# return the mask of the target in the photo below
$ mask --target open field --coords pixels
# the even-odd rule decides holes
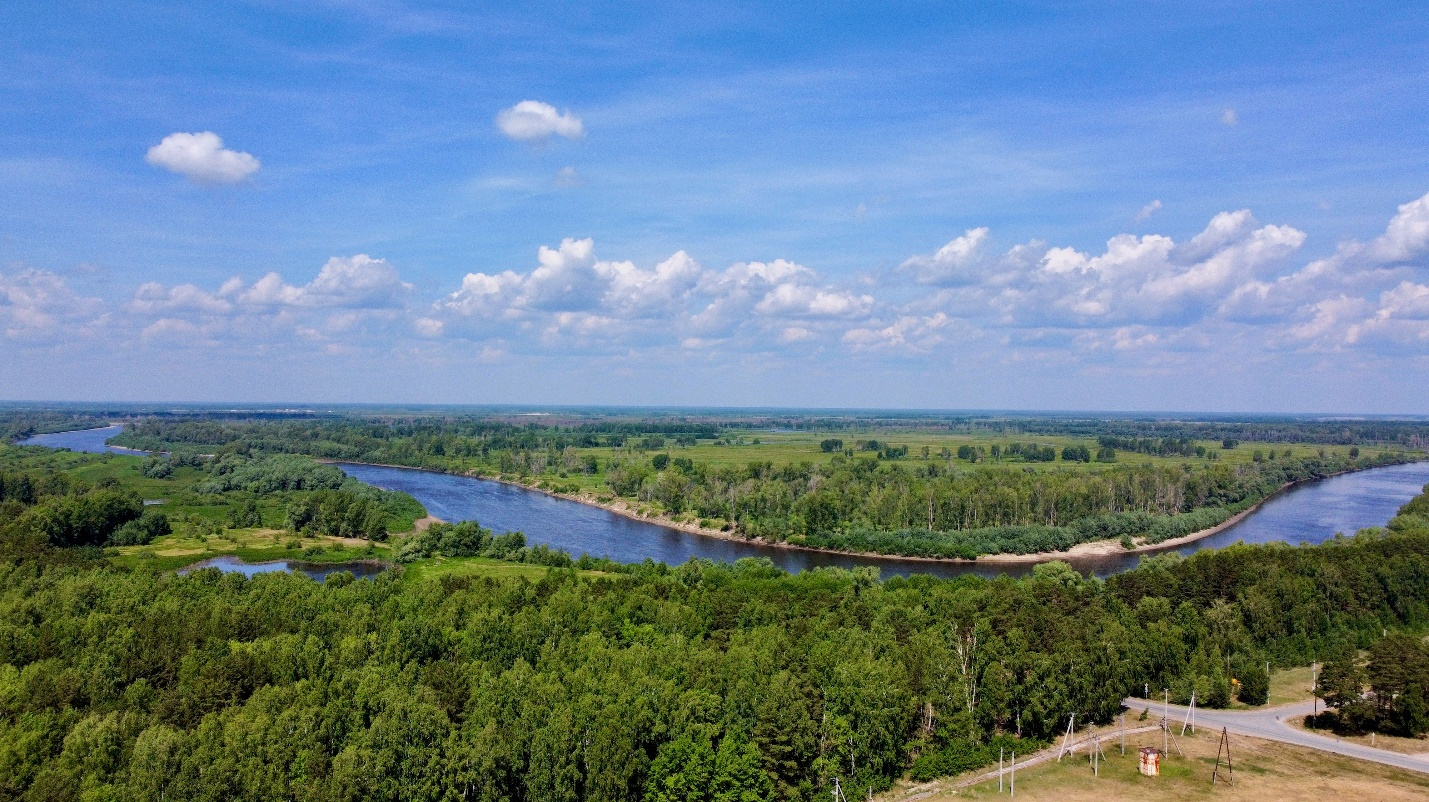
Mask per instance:
[[[1143,777],[1137,769],[1140,746],[1162,746],[1162,734],[1156,731],[1127,736],[1126,755],[1122,757],[1114,730],[1108,730],[1098,776],[1094,776],[1085,748],[1059,762],[1053,761],[1017,771],[1017,799],[1087,801],[1114,799],[1201,800],[1324,800],[1339,797],[1364,800],[1415,800],[1429,796],[1429,773],[1419,773],[1270,741],[1231,736],[1231,746],[1234,763],[1234,786],[1210,783],[1221,732],[1205,728],[1177,739],[1186,757],[1175,753],[1163,760],[1160,778]],[[954,799],[991,799],[999,797],[996,778],[963,788],[954,788],[955,779],[923,784],[905,782],[878,798],[884,802],[935,802]]]
[[[860,441],[875,440],[881,444],[908,448],[907,456],[894,461],[910,468],[930,462],[945,466],[1022,466],[1043,470],[1102,471],[1117,465],[1205,465],[1214,462],[1207,457],[1159,456],[1118,450],[1115,463],[1062,461],[1061,450],[1068,446],[1085,446],[1095,453],[1098,447],[1096,439],[985,432],[960,433],[943,430],[870,428],[827,432],[750,430],[731,434],[717,443],[702,439],[697,445],[679,445],[671,438],[659,449],[638,449],[629,445],[621,447],[579,447],[570,449],[578,459],[593,455],[603,463],[612,459],[648,460],[656,454],[664,453],[714,467],[745,466],[752,462],[770,462],[777,466],[798,463],[827,464],[845,452],[824,452],[819,445],[824,439],[842,439],[845,449],[853,449],[853,459],[876,459],[876,452],[859,449]],[[996,461],[986,454],[977,464],[955,457],[959,446],[980,447],[989,452],[994,444],[1005,448],[1015,441],[1053,447],[1058,454],[1056,461],[1037,463],[1006,457]],[[1216,455],[1215,462],[1232,465],[1252,462],[1257,451],[1268,454],[1271,448],[1268,444],[1246,443],[1227,451],[1219,441],[1193,441]],[[1288,449],[1293,457],[1348,454],[1350,447],[1306,444],[1274,444],[1277,458],[1282,458]],[[589,475],[573,470],[560,472],[559,482],[593,492],[606,491],[604,475]],[[950,459],[942,455],[945,449],[953,455]],[[551,482],[551,475],[540,477]]]

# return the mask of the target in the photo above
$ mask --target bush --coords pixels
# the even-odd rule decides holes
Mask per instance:
[[[1249,666],[1240,672],[1240,686],[1237,693],[1237,699],[1242,703],[1253,706],[1263,705],[1268,701],[1269,687],[1269,678],[1264,669],[1258,666]]]
[[[153,509],[145,509],[139,518],[123,524],[110,538],[110,545],[121,546],[147,545],[159,538],[171,534],[172,530],[168,517],[160,511]]]

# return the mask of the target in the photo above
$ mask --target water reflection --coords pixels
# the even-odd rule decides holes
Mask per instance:
[[[250,578],[263,573],[290,571],[303,574],[320,582],[324,581],[329,575],[345,571],[359,578],[375,576],[386,569],[386,565],[373,561],[355,561],[343,563],[320,563],[291,560],[282,560],[258,563],[248,563],[235,556],[225,555],[190,565],[178,570],[178,574],[182,575],[206,568],[217,568],[226,572],[240,573]]]

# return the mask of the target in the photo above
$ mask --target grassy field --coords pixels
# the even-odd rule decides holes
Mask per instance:
[[[1429,773],[1418,773],[1275,742],[1232,736],[1231,745],[1234,762],[1234,786],[1210,785],[1221,733],[1202,728],[1197,734],[1178,738],[1184,757],[1175,753],[1163,760],[1161,777],[1143,777],[1137,770],[1139,746],[1161,746],[1161,733],[1151,732],[1127,736],[1126,756],[1121,755],[1114,736],[1102,744],[1106,759],[1100,763],[1098,776],[1094,776],[1084,749],[1059,763],[1052,761],[1017,772],[1017,799],[1097,802],[1116,799],[1199,800],[1325,800],[1340,797],[1361,800],[1412,800],[1429,798]],[[955,799],[991,799],[999,797],[997,779],[955,790],[950,783],[917,785],[907,782],[877,798],[885,802],[937,802]]]
[[[981,432],[965,433],[943,430],[893,429],[882,428],[833,432],[752,431],[730,436],[726,445],[703,440],[696,446],[680,446],[669,440],[664,448],[644,452],[629,446],[619,448],[597,447],[571,449],[578,458],[594,455],[603,463],[613,459],[648,460],[659,452],[718,467],[743,466],[753,462],[770,462],[776,465],[804,462],[825,465],[844,452],[822,452],[820,442],[828,438],[842,439],[845,449],[853,449],[854,458],[874,459],[875,452],[858,450],[858,442],[876,439],[879,443],[908,448],[908,456],[895,461],[910,468],[928,462],[967,468],[975,463],[942,456],[945,449],[955,455],[961,445],[981,447],[990,453],[991,446],[1018,442],[1052,446],[1059,456],[1055,462],[1027,463],[1018,458],[977,462],[978,466],[1025,466],[1043,470],[1101,471],[1118,465],[1203,465],[1213,463],[1208,457],[1156,456],[1118,450],[1116,463],[1063,462],[1060,455],[1065,446],[1085,446],[1095,454],[1097,447],[1095,439]],[[1218,464],[1252,463],[1256,451],[1270,452],[1267,444],[1243,444],[1227,451],[1219,441],[1195,441],[1209,452],[1216,452]],[[543,476],[544,481],[576,486],[592,493],[607,492],[603,474],[588,476],[578,471],[568,471],[558,479]],[[1320,454],[1348,454],[1349,446],[1292,445],[1276,444],[1274,450],[1279,459],[1288,449],[1293,457],[1307,457]]]
[[[544,566],[516,563],[478,557],[449,558],[438,557],[407,565],[404,569],[404,579],[413,582],[427,581],[447,577],[490,577],[495,578],[524,577],[531,580],[537,580],[545,576],[550,569]],[[598,571],[580,571],[581,575],[590,576],[604,575]]]

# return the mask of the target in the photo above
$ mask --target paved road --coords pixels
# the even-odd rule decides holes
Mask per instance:
[[[1302,746],[1421,772],[1429,773],[1429,758],[1407,755],[1344,741],[1295,728],[1285,723],[1284,719],[1311,714],[1313,701],[1249,711],[1208,710],[1197,708],[1194,721],[1198,727],[1218,729],[1224,727],[1232,733]],[[1163,709],[1163,702],[1131,697],[1122,702],[1129,710],[1136,711],[1148,708],[1157,719]],[[1185,706],[1169,705],[1169,717],[1173,726],[1173,734],[1179,733],[1187,711]]]

